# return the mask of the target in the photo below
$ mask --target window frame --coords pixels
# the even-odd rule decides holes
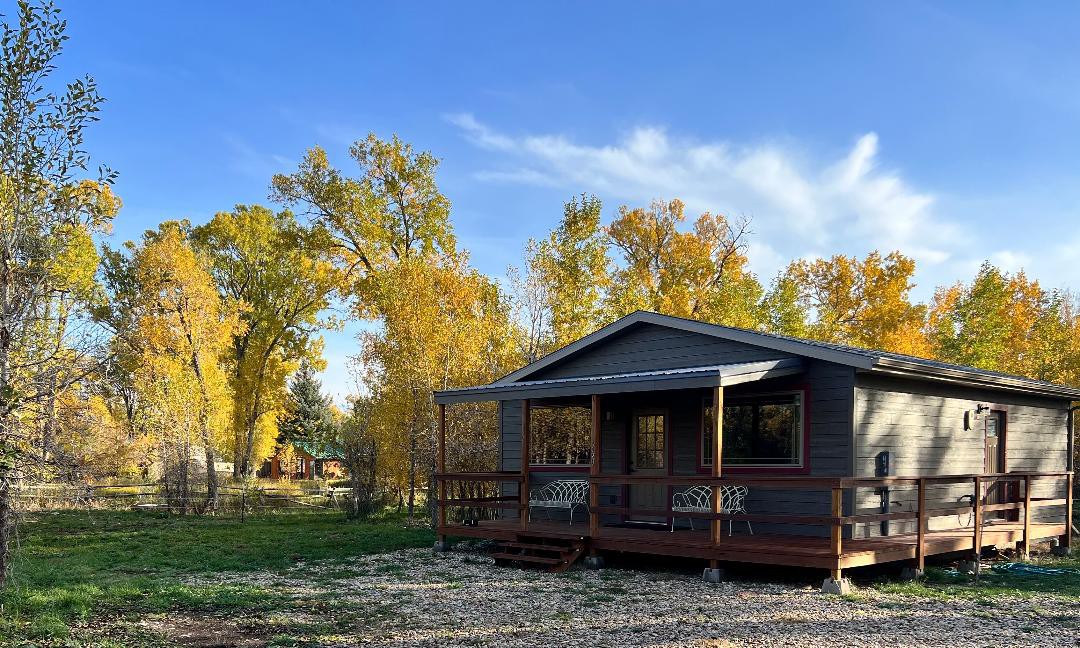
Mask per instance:
[[[801,419],[798,439],[795,446],[799,448],[799,462],[795,464],[728,464],[721,461],[722,473],[758,473],[763,472],[793,474],[805,474],[810,472],[810,389],[807,384],[789,388],[741,394],[736,398],[754,398],[787,395],[798,395],[800,399]],[[698,461],[698,472],[703,474],[712,472],[712,463],[706,463],[706,455],[711,459],[711,449],[705,449],[706,429],[706,404],[712,397],[708,393],[701,396],[699,411],[699,431],[697,447]]]
[[[531,436],[533,434],[532,427],[533,420],[531,415],[540,409],[570,409],[574,408],[583,409],[589,412],[589,421],[590,425],[588,442],[589,461],[584,463],[534,463],[529,456],[529,472],[586,472],[590,470],[594,458],[592,456],[591,421],[591,408],[584,406],[546,405],[530,405],[530,422],[528,433],[530,434],[529,445],[530,455],[534,446]]]
[[[645,407],[632,409],[629,430],[628,472],[633,465],[633,471],[651,471],[661,473],[667,473],[671,465],[669,432],[670,420],[668,408]],[[662,463],[661,467],[643,468],[636,466],[638,434],[638,420],[642,417],[659,417],[662,421],[662,428],[660,432],[660,437],[663,447],[660,454]]]

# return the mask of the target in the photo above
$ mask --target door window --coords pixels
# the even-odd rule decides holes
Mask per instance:
[[[663,414],[637,414],[635,418],[635,460],[634,467],[639,470],[660,469],[665,468],[665,418]]]

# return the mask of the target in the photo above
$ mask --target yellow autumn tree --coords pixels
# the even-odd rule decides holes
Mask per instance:
[[[762,295],[761,285],[747,269],[746,242],[748,222],[744,220],[732,222],[726,217],[705,212],[696,219],[690,232],[679,228],[685,220],[685,206],[679,199],[668,202],[656,201],[647,208],[620,207],[618,216],[606,229],[611,245],[621,253],[607,296],[607,311],[611,320],[639,309],[657,311],[665,314],[748,328],[756,327],[760,320],[757,304]]]
[[[874,250],[863,259],[839,255],[826,259],[804,260],[791,263],[785,277],[796,286],[803,311],[814,315],[806,330],[813,339],[926,357],[931,354],[922,332],[926,306],[911,302],[915,261],[895,251],[885,256]]]
[[[205,464],[207,488],[206,508],[212,510],[217,504],[218,484],[215,466],[220,450],[228,445],[232,401],[226,373],[223,368],[224,355],[241,325],[237,304],[220,296],[208,271],[208,261],[196,253],[188,243],[185,224],[166,221],[156,232],[148,233],[140,247],[134,249],[132,257],[138,316],[133,337],[141,355],[139,378],[157,407],[158,424],[165,426],[186,422],[197,433]]]

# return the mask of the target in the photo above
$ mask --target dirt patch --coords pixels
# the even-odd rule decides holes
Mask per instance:
[[[138,625],[149,631],[163,635],[166,639],[175,644],[200,648],[260,648],[268,644],[266,639],[255,635],[249,630],[241,628],[239,624],[225,619],[209,616],[195,616],[174,613],[143,618]]]

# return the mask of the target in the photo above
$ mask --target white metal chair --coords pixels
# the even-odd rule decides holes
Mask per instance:
[[[546,512],[552,509],[568,509],[570,517],[570,523],[572,527],[574,511],[579,507],[588,509],[589,482],[585,480],[555,480],[543,486],[530,490],[529,503],[529,520],[531,521],[532,507],[543,508]]]
[[[698,485],[674,494],[672,500],[672,513],[712,513],[712,486]],[[720,513],[729,514],[746,514],[745,500],[749,490],[744,486],[721,486],[720,491]],[[733,534],[733,520],[729,520],[729,536]],[[746,521],[750,534],[753,535],[753,530],[750,522]],[[671,531],[674,532],[675,516],[672,515]],[[693,517],[689,517],[691,529],[694,530]]]

